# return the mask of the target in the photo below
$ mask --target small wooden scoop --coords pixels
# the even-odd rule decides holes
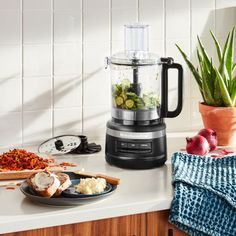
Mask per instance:
[[[99,174],[85,171],[77,171],[73,173],[81,175],[88,177],[100,178],[104,178],[108,183],[115,185],[119,185],[120,183],[120,179],[115,177],[108,176],[103,174]]]

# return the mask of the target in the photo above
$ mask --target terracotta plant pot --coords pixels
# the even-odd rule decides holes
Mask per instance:
[[[206,105],[202,103],[199,103],[199,110],[202,116],[203,123],[205,128],[209,128],[215,130],[217,135],[218,141],[218,145],[223,146],[236,146],[236,107],[215,107]]]
[[[199,110],[201,114],[204,125],[205,128],[209,128],[215,131],[216,131],[218,139],[218,145],[223,146],[236,146],[236,107],[219,107],[209,106],[202,103],[199,103]]]

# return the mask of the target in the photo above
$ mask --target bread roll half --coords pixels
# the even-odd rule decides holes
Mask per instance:
[[[28,181],[30,185],[37,194],[44,197],[50,197],[54,195],[61,184],[59,179],[56,174],[47,171],[43,171],[35,174],[30,177],[29,181]]]
[[[68,188],[71,184],[71,182],[69,177],[70,176],[64,173],[56,173],[57,176],[60,182],[60,185],[56,191],[54,195],[54,196],[58,196],[62,193],[61,192]]]

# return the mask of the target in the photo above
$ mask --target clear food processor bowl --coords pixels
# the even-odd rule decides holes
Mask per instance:
[[[160,73],[161,67],[160,59],[157,54],[149,53],[148,48],[148,25],[134,24],[132,25],[125,25],[125,51],[112,55],[108,60],[109,66],[110,64],[112,85],[112,117],[124,120],[151,120],[158,119],[159,117],[161,101],[161,77]]]

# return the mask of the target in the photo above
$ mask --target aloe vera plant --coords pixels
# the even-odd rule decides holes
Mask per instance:
[[[205,104],[212,106],[236,107],[236,78],[235,74],[236,66],[236,62],[234,62],[234,53],[235,27],[228,33],[228,35],[223,48],[222,49],[218,41],[212,31],[210,31],[217,53],[219,62],[219,66],[214,65],[212,57],[209,56],[199,37],[198,38],[197,56],[199,65],[196,67],[191,63],[187,56],[180,47],[176,44],[186,63],[193,75],[197,83],[199,88]]]

